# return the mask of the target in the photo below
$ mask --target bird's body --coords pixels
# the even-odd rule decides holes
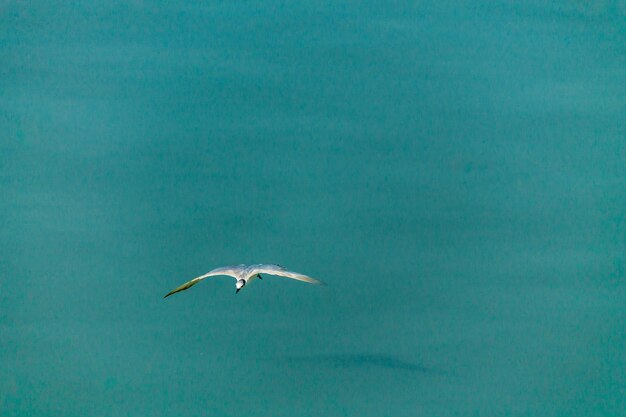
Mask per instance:
[[[299,273],[290,271],[280,265],[270,264],[254,264],[250,265],[240,264],[241,265],[221,267],[214,269],[205,274],[195,278],[183,284],[165,295],[165,298],[173,294],[187,289],[204,279],[213,276],[225,275],[235,278],[236,284],[237,292],[249,282],[256,278],[262,279],[260,274],[276,275],[314,284],[321,284],[321,282],[315,279]]]

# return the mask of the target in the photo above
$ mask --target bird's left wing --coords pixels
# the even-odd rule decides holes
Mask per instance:
[[[309,283],[316,284],[323,284],[323,282],[303,274],[287,270],[287,269],[279,265],[267,264],[258,264],[253,266],[251,273],[252,275],[261,274],[267,274],[280,276],[289,278]]]
[[[213,276],[224,275],[230,276],[236,279],[240,267],[236,266],[230,266],[224,267],[217,268],[205,274],[195,278],[185,283],[166,294],[163,298],[166,298],[171,295],[189,288],[206,278]]]

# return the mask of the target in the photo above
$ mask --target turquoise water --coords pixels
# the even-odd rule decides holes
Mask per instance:
[[[422,1],[316,2],[67,2],[63,4],[3,2],[0,13],[0,416],[626,416],[626,5],[623,1],[514,3],[496,0],[473,2]],[[163,294],[187,280],[223,264],[279,263],[327,282],[324,288],[269,276],[235,295],[232,279],[214,278],[163,301]]]

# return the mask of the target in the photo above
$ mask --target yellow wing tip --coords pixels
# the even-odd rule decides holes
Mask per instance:
[[[187,289],[196,284],[197,283],[192,281],[194,280],[191,281],[186,283],[182,285],[171,291],[162,298],[166,298],[176,293]]]

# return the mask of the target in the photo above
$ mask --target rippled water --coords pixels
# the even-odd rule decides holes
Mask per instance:
[[[626,5],[622,2],[493,2],[218,2],[191,5],[187,2],[68,2],[64,4],[3,2],[0,11],[0,416],[456,416],[626,416],[626,314],[626,82]],[[232,279],[214,278],[164,301],[161,296],[186,280],[220,265],[274,261],[327,282],[324,288],[268,276],[235,295]]]

